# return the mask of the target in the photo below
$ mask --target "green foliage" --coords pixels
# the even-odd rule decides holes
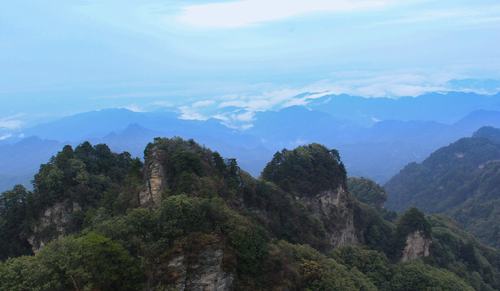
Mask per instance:
[[[0,254],[5,261],[0,264],[0,290],[168,290],[181,274],[172,270],[172,259],[182,257],[186,267],[199,266],[211,251],[223,251],[221,270],[234,275],[234,290],[473,290],[500,290],[500,252],[483,246],[445,220],[434,217],[426,218],[418,209],[411,209],[401,216],[395,225],[386,219],[389,213],[354,200],[345,207],[353,207],[354,225],[362,245],[338,248],[328,255],[320,252],[329,246],[327,224],[297,198],[346,185],[345,171],[337,153],[316,144],[278,153],[264,171],[262,180],[257,180],[240,170],[235,160],[227,159],[191,141],[175,139],[156,139],[146,150],[146,162],[161,162],[167,185],[161,204],[151,208],[137,208],[137,196],[143,184],[142,163],[126,154],[114,154],[104,145],[93,146],[86,142],[74,149],[68,146],[41,168],[35,179],[35,188],[32,193],[18,186],[0,196]],[[32,232],[41,212],[56,203],[71,207],[76,203],[80,207],[67,214],[63,232],[57,229],[60,225],[51,224],[36,235],[44,235],[49,239],[62,236],[49,243],[36,255],[7,258],[31,253],[26,237]],[[433,238],[431,256],[420,262],[398,264],[398,256],[407,235],[417,230],[427,238]],[[380,187],[370,181],[350,180],[351,190],[363,200],[377,206],[384,196]],[[332,215],[332,224],[337,223]]]
[[[308,246],[294,245],[281,241],[279,241],[278,246],[282,254],[291,263],[287,268],[292,268],[291,272],[297,276],[299,281],[300,290],[340,290],[344,291],[355,290],[377,290],[374,284],[365,275],[355,268],[350,269],[331,258],[326,257]]]
[[[431,246],[432,257],[426,260],[439,267],[447,269],[453,272],[463,279],[477,290],[500,290],[500,253],[496,250],[484,246],[479,243],[469,234],[465,232],[449,219],[441,216],[430,216],[430,221],[432,225],[432,236],[433,242]]]
[[[385,253],[383,254],[391,255],[393,251],[393,247],[395,232],[395,227],[391,222],[384,219],[380,211],[362,203],[358,203],[354,205],[354,224],[357,230],[361,232],[364,244],[370,248]]]
[[[396,267],[391,281],[389,290],[400,291],[416,291],[429,290],[452,291],[458,290],[469,291],[473,291],[474,289],[457,276],[450,272],[442,269],[435,268],[418,261],[401,264]]]
[[[394,240],[393,247],[392,257],[396,259],[400,257],[401,252],[404,248],[406,244],[406,240],[408,235],[418,231],[424,238],[429,239],[431,238],[431,225],[425,217],[425,215],[416,208],[409,208],[398,220],[396,226],[396,232]]]
[[[262,172],[262,178],[266,180],[274,182],[284,190],[300,196],[313,196],[323,191],[336,189],[340,186],[346,186],[346,172],[344,166],[340,160],[339,153],[335,150],[330,150],[319,144],[312,144],[299,147],[293,150],[283,150],[275,154],[271,162],[269,162]]]
[[[387,194],[383,188],[379,185],[373,181],[365,178],[350,177],[347,181],[348,188],[349,192],[355,196],[358,200],[371,206],[378,208],[382,208],[384,203],[387,199]]]
[[[138,182],[140,176],[141,162],[136,159],[132,159],[128,153],[116,154],[111,152],[107,146],[102,144],[93,146],[88,142],[84,142],[73,150],[70,146],[65,146],[62,151],[52,158],[49,163],[42,165],[39,172],[35,177],[33,198],[35,210],[42,210],[56,202],[67,201],[77,203],[83,208],[95,207],[101,202],[102,194],[113,191],[115,198],[124,192],[131,192],[137,190],[134,182]],[[113,207],[112,203],[107,201],[109,207]]]
[[[125,290],[136,290],[141,286],[137,283],[142,281],[138,263],[118,244],[105,237],[92,233],[79,237],[68,237],[54,241],[45,247],[40,253],[33,257],[22,257],[9,260],[0,266],[0,290]]]
[[[355,268],[367,276],[378,288],[382,289],[386,288],[387,282],[389,282],[392,276],[391,266],[387,258],[382,254],[376,251],[361,248],[359,247],[351,246],[349,247],[344,247],[336,249],[331,255],[331,257],[341,264],[351,269]]]
[[[31,256],[23,256],[10,259],[0,264],[0,291],[18,291],[31,290],[35,291],[64,290],[63,282],[59,282],[57,274],[52,270],[50,266],[43,265],[37,257]]]
[[[64,233],[73,233],[81,230],[86,220],[96,207],[100,207],[113,214],[123,213],[126,209],[137,205],[133,196],[137,193],[139,184],[142,184],[142,163],[137,159],[132,159],[129,153],[115,154],[105,145],[92,146],[89,142],[84,142],[73,150],[71,146],[66,146],[46,164],[42,165],[34,180],[34,192],[29,192],[19,186],[3,194],[0,200],[0,230],[2,234],[0,241],[0,259],[31,253],[30,247],[27,241],[27,237],[33,234],[33,226],[45,210],[57,203],[61,205],[66,209],[73,209],[65,214]],[[60,233],[52,226],[43,229],[37,228],[36,239],[53,239]]]
[[[498,190],[500,186],[500,162],[491,162],[483,166],[482,170],[478,173],[473,182],[475,188],[470,191],[474,194],[458,207],[445,212],[458,221],[464,227],[475,235],[480,240],[492,246],[500,248],[500,224],[497,223],[500,219],[500,196]]]
[[[229,245],[234,252],[237,262],[237,270],[240,275],[245,276],[256,275],[262,271],[260,265],[267,254],[267,238],[264,231],[233,210],[229,209],[223,201],[217,198],[209,198],[189,197],[185,195],[177,195],[166,198],[162,203],[161,207],[153,210],[139,209],[131,211],[125,216],[99,222],[93,229],[98,232],[110,237],[126,246],[131,253],[145,258],[145,269],[152,269],[148,273],[155,274],[154,269],[160,267],[157,262],[157,258],[175,246],[177,241],[193,233],[215,234],[221,236],[225,236]]]
[[[208,197],[218,195],[227,198],[232,198],[240,185],[239,173],[240,173],[239,167],[234,159],[223,160],[219,154],[201,146],[192,140],[186,141],[180,138],[156,138],[153,143],[148,144],[145,150],[145,157],[147,161],[158,160],[161,164],[164,171],[165,179],[168,183],[166,191],[173,195],[187,193],[198,196]]]
[[[29,230],[29,226],[25,218],[30,216],[30,193],[22,186],[19,185],[14,187],[11,191],[4,192],[0,197],[0,260],[4,260],[8,257],[13,257],[31,253],[30,247],[26,240],[22,240],[22,235],[27,233]]]
[[[418,231],[422,233],[425,238],[430,238],[431,234],[431,226],[427,219],[426,219],[424,214],[416,208],[411,208],[405,212],[399,219],[397,223],[397,227],[396,231],[399,236],[406,238],[407,235],[412,233]]]
[[[327,248],[329,242],[326,235],[326,231],[322,221],[315,217],[301,204],[296,201],[289,193],[285,192],[274,184],[266,181],[249,181],[251,177],[244,178],[243,199],[245,205],[251,214],[253,210],[257,210],[258,214],[263,212],[267,215],[255,215],[255,219],[271,231],[276,237],[293,243],[308,244],[316,248],[321,249]]]

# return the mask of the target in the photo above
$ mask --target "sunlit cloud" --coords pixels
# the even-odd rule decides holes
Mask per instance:
[[[227,126],[243,130],[251,127],[257,112],[282,109],[293,106],[305,106],[313,100],[329,95],[335,95],[346,94],[368,98],[375,98],[382,97],[395,98],[405,96],[417,96],[433,92],[447,92],[454,91],[471,92],[481,94],[497,94],[500,90],[500,81],[490,80],[486,83],[472,80],[456,80],[462,76],[448,73],[436,73],[432,74],[426,73],[388,72],[378,74],[367,72],[339,72],[334,79],[316,82],[306,86],[285,88],[265,91],[260,94],[238,94],[222,96],[209,100],[200,101],[180,107],[182,119],[190,119],[205,120],[209,118],[217,119]],[[490,87],[486,92],[484,87]]]
[[[278,21],[293,17],[316,13],[331,13],[355,11],[383,8],[396,2],[392,0],[240,0],[238,1],[209,3],[207,4],[197,4],[184,7],[178,18],[180,22],[194,27],[213,28],[233,28],[249,26],[274,21]]]

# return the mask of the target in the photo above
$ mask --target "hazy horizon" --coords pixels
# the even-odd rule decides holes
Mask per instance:
[[[309,92],[375,97],[415,96],[429,92],[457,90],[492,94],[500,89],[500,53],[498,49],[500,30],[500,6],[494,1],[399,1],[388,0],[324,1],[273,1],[251,0],[223,1],[53,1],[49,3],[26,1],[4,3],[0,15],[0,106],[0,127],[20,127],[76,113],[105,108],[127,108],[138,112],[174,107],[190,120],[210,117],[213,107],[222,108],[236,106],[245,109],[245,114],[283,107],[296,95]],[[454,80],[467,80],[461,83]]]

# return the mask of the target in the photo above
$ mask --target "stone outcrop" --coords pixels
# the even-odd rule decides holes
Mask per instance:
[[[166,282],[162,283],[175,290],[212,291],[221,291],[232,290],[234,275],[230,272],[225,271],[223,267],[224,261],[225,251],[220,241],[217,240],[203,246],[191,246],[177,250],[167,261],[164,273],[166,277]]]
[[[407,235],[405,248],[402,253],[401,262],[405,262],[420,258],[430,256],[430,246],[432,242],[430,238],[426,238],[424,234],[420,231],[416,231]]]
[[[34,253],[36,253],[50,241],[66,234],[68,226],[71,222],[71,214],[81,210],[81,206],[76,203],[70,203],[66,201],[64,202],[59,202],[45,209],[37,221],[32,227],[31,234],[27,239],[31,246]]]
[[[324,224],[328,232],[328,238],[332,247],[336,247],[348,245],[357,244],[358,241],[354,224],[354,218],[353,201],[348,191],[343,186],[339,186],[336,190],[332,190],[324,191],[313,197],[302,197],[301,200],[314,214],[319,219],[324,222]]]
[[[144,188],[139,194],[139,202],[141,206],[145,206],[158,205],[161,201],[162,196],[162,192],[166,189],[166,181],[164,169],[162,165],[162,160],[164,153],[160,150],[154,147],[146,158],[144,170],[145,182]]]
[[[292,150],[284,150],[277,152],[263,170],[261,177],[266,180],[274,183],[286,192],[290,193],[293,198],[301,202],[313,216],[322,222],[322,227],[328,241],[323,243],[325,248],[331,248],[358,243],[357,234],[354,223],[354,210],[355,202],[347,190],[347,180],[345,167],[341,161],[338,151],[314,143],[298,147]]]
[[[211,290],[221,291],[226,290],[231,290],[233,279],[233,275],[225,272],[222,269],[223,250],[219,249],[213,250],[209,249],[200,253],[197,257],[197,262],[193,264],[188,263],[185,255],[177,256],[171,259],[168,264],[171,274],[175,274],[176,278],[173,284],[176,290]]]

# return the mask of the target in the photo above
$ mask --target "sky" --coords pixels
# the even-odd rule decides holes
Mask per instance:
[[[17,0],[2,1],[0,9],[0,130],[20,128],[57,117],[84,111],[114,107],[126,108],[136,111],[156,110],[162,108],[179,110],[183,118],[200,119],[220,115],[224,108],[239,107],[247,110],[235,119],[250,119],[253,112],[294,104],[296,95],[307,92],[319,95],[344,93],[369,97],[415,96],[427,92],[459,89],[490,93],[500,87],[500,3],[496,0],[260,0],[199,1],[139,0]],[[489,86],[469,88],[456,85],[459,79],[481,80]]]

